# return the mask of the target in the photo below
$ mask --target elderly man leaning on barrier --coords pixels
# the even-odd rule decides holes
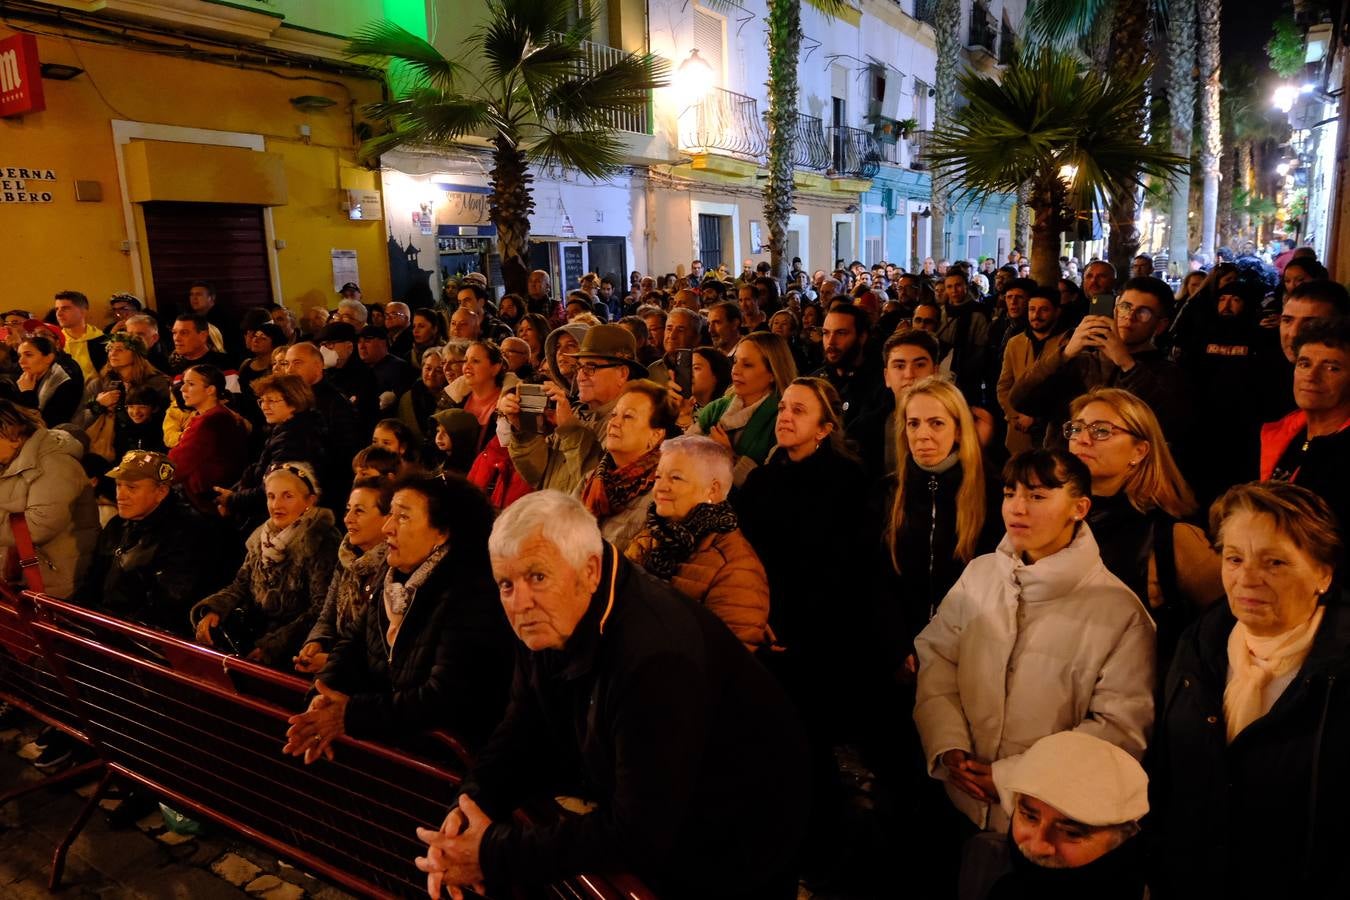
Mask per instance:
[[[805,826],[809,797],[804,737],[782,690],[717,618],[625,560],[603,541],[595,521],[576,498],[544,490],[516,501],[497,521],[488,547],[503,606],[520,643],[508,715],[479,755],[458,803],[438,831],[418,831],[430,847],[417,865],[428,874],[429,895],[483,883],[504,895],[509,886],[538,886],[575,872],[620,870],[635,873],[662,899],[686,897],[766,900],[796,897],[795,863]],[[566,786],[586,785],[597,808],[588,814],[531,826],[512,821],[512,811],[526,803],[554,796]]]

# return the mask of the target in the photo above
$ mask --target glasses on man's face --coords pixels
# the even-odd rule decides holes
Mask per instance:
[[[1104,421],[1097,421],[1089,423],[1081,420],[1074,420],[1065,423],[1062,428],[1062,434],[1066,440],[1080,437],[1085,434],[1094,442],[1102,442],[1108,440],[1116,434],[1133,434],[1129,430]]]
[[[1133,321],[1144,323],[1150,322],[1156,315],[1155,310],[1147,306],[1137,306],[1127,301],[1121,301],[1116,304],[1115,309],[1117,316],[1127,316]]]
[[[591,378],[597,371],[608,369],[618,368],[623,364],[611,363],[606,364],[584,363],[577,366],[577,372]]]

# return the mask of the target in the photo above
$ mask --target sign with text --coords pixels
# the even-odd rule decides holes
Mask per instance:
[[[486,192],[482,193],[459,190],[446,190],[442,203],[438,205],[436,219],[438,224],[470,226],[491,224],[489,213],[489,198]]]
[[[28,34],[16,34],[0,41],[0,117],[12,117],[45,110],[45,102],[38,55],[36,36]]]
[[[6,166],[0,164],[0,203],[49,203],[53,201],[51,186],[57,179],[55,172],[50,169]]]

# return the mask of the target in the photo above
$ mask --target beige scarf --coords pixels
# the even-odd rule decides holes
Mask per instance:
[[[1273,680],[1297,671],[1306,659],[1324,614],[1324,607],[1318,605],[1307,622],[1281,634],[1270,637],[1254,637],[1240,621],[1230,632],[1228,644],[1228,661],[1232,676],[1224,691],[1224,711],[1227,729],[1227,739],[1230,744],[1239,733],[1263,714],[1263,692]]]

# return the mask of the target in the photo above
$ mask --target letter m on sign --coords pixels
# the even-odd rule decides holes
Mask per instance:
[[[45,100],[39,62],[36,37],[28,34],[17,34],[0,41],[0,117],[11,117],[45,110]]]

